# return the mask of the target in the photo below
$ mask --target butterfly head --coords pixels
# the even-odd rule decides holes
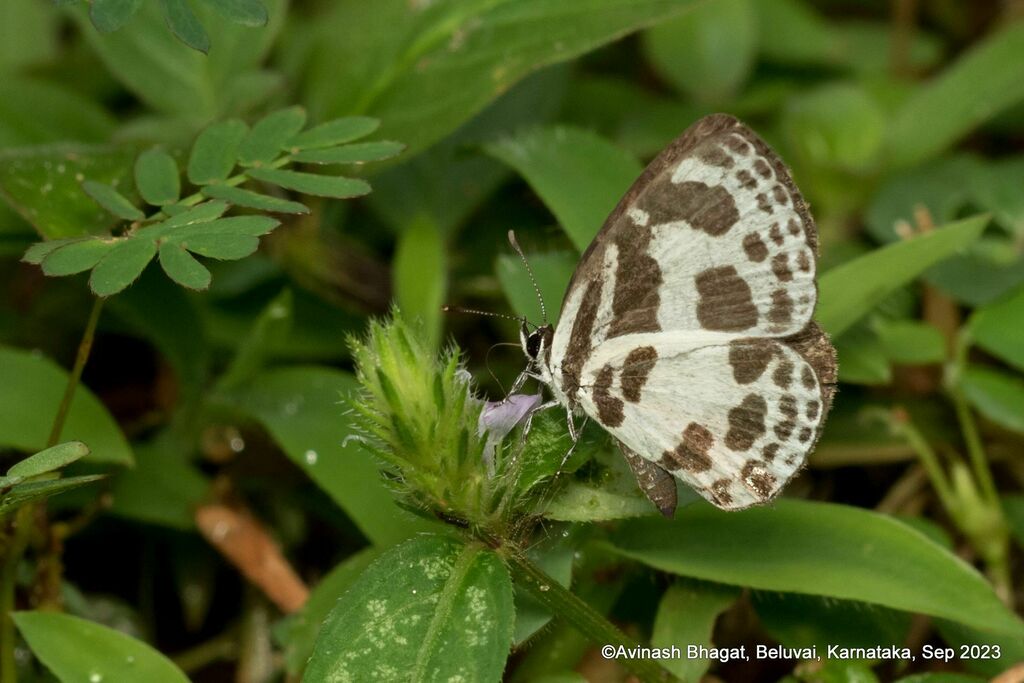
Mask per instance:
[[[548,324],[543,325],[531,331],[527,322],[523,319],[520,329],[520,340],[524,353],[530,361],[534,362],[546,358],[549,349],[550,349],[554,331],[552,326]]]

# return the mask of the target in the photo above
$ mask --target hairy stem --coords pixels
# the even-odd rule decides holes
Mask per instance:
[[[509,565],[514,582],[525,589],[554,614],[568,622],[593,642],[602,646],[609,645],[617,649],[621,646],[628,650],[641,647],[639,643],[628,636],[574,594],[545,573],[520,551],[505,547],[504,555]],[[642,681],[662,683],[678,680],[670,672],[651,659],[626,657],[619,661]]]
[[[898,431],[906,440],[917,454],[918,458],[928,475],[944,508],[954,516],[958,515],[958,503],[947,476],[940,463],[938,456],[905,412],[901,411],[892,421]]]
[[[55,417],[47,443],[47,448],[56,445],[59,441],[74,395],[90,353],[99,317],[105,301],[104,297],[96,297],[92,306],[86,326],[77,351],[75,362],[67,383],[64,394]]]

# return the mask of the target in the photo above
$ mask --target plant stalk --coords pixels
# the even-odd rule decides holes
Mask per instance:
[[[106,299],[102,297],[96,297],[93,303],[86,326],[77,351],[75,362],[67,383],[64,394],[55,417],[47,443],[47,448],[58,444],[72,401],[83,371],[90,354],[100,314]]]
[[[509,565],[513,580],[526,590],[558,617],[564,619],[593,642],[602,646],[609,645],[618,649],[621,645],[627,652],[642,647],[639,643],[628,636],[574,594],[545,573],[520,551],[505,546],[503,554]],[[619,661],[642,681],[649,683],[661,683],[678,681],[674,675],[652,659],[626,657]]]

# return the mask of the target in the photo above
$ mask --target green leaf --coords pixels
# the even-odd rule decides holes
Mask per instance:
[[[25,482],[16,484],[8,491],[0,496],[0,515],[6,515],[20,507],[31,502],[51,497],[105,478],[104,474],[44,480]]]
[[[578,262],[578,254],[567,251],[544,252],[526,255],[536,276],[539,288],[547,309],[549,320],[554,321],[558,319],[563,296]],[[537,322],[542,320],[540,305],[537,296],[524,265],[518,256],[504,254],[499,257],[495,268],[499,282],[516,315],[525,316],[528,320]]]
[[[12,613],[11,617],[33,652],[62,683],[79,683],[90,678],[102,681],[146,681],[150,683],[188,683],[187,677],[165,656],[148,645],[115,630],[90,621],[59,613],[38,611]]]
[[[2,100],[0,107],[0,147],[16,147],[72,140],[97,143],[108,141],[115,126],[115,120],[102,104],[72,88],[51,82],[5,72],[0,89]],[[4,25],[9,20],[11,11],[17,12],[19,5],[28,6],[34,3],[21,1],[4,3],[5,14],[0,23],[0,31],[11,27]],[[27,38],[38,44],[42,36],[36,31],[6,43],[0,51],[23,42]]]
[[[238,159],[241,164],[248,166],[269,163],[276,159],[287,146],[288,141],[301,130],[306,120],[306,111],[302,107],[295,106],[272,112],[255,123],[238,148]]]
[[[42,271],[49,276],[64,276],[82,272],[92,268],[110,251],[116,246],[117,242],[112,239],[94,239],[75,240],[50,252],[42,261]]]
[[[983,415],[994,422],[1006,428],[1024,434],[1024,380],[1009,374],[979,367],[967,367],[960,376],[960,387],[969,402]]]
[[[177,214],[163,222],[163,227],[168,228],[175,228],[213,221],[223,215],[229,207],[229,204],[223,201],[212,201],[199,204],[187,210]]]
[[[300,611],[290,618],[286,626],[285,645],[285,659],[288,672],[295,676],[299,676],[313,651],[317,637],[325,621],[337,603],[372,562],[380,556],[381,550],[374,548],[367,548],[345,559],[331,570],[312,590],[307,601]]]
[[[687,0],[592,0],[568,3],[563,0],[440,3],[423,7],[421,12],[409,12],[407,0],[381,0],[371,3],[349,0],[333,3],[331,12],[321,17],[314,60],[308,73],[306,98],[318,118],[350,113],[367,114],[381,119],[386,136],[408,143],[412,152],[419,152],[447,135],[524,77],[545,66],[568,61],[635,31],[674,16],[698,3]],[[345,32],[346,40],[338,40],[338,33]]]
[[[268,20],[268,13],[266,7],[258,0],[205,0],[208,4],[225,17],[237,23],[247,26],[264,26]]]
[[[309,475],[349,516],[360,530],[376,545],[388,546],[428,526],[399,509],[380,477],[377,464],[358,444],[345,439],[356,434],[344,401],[360,386],[350,374],[319,366],[296,366],[265,371],[251,381],[222,397],[228,405],[262,423],[289,458]]]
[[[408,225],[399,238],[393,262],[394,296],[403,317],[417,325],[422,325],[425,338],[432,347],[436,347],[440,334],[442,322],[442,308],[447,288],[447,254],[443,238],[436,225],[425,218]]]
[[[187,0],[160,0],[164,16],[168,26],[177,38],[190,47],[204,53],[208,53],[210,48],[209,36],[189,6]]]
[[[976,127],[1024,98],[1024,81],[1015,77],[1016,67],[1024,64],[1024,23],[1012,23],[976,44],[948,68],[928,83],[918,88],[896,113],[888,128],[889,163],[898,166],[910,166],[945,150]]]
[[[309,214],[309,208],[298,202],[261,194],[253,191],[226,185],[213,184],[202,187],[203,194],[209,197],[223,200],[239,206],[278,213],[301,214]]]
[[[912,618],[910,614],[866,603],[818,596],[764,591],[752,591],[751,601],[762,626],[772,638],[787,647],[798,648],[817,646],[822,653],[831,645],[843,647],[869,647],[884,643],[904,643]]]
[[[209,233],[211,234],[197,234],[192,236],[180,238],[180,245],[192,252],[206,257],[224,260],[235,260],[244,258],[256,252],[259,246],[259,238],[249,235]]]
[[[57,9],[48,3],[43,4],[32,2],[7,2],[2,6],[4,18],[0,22],[0,69],[5,73],[5,78],[27,66],[50,62],[58,56],[60,37],[60,17]]]
[[[1020,546],[1024,548],[1024,495],[1020,494],[1003,496],[1002,501],[1007,521],[1011,532]]]
[[[134,174],[136,186],[143,199],[151,205],[160,206],[176,202],[180,195],[180,183],[179,170],[174,158],[164,150],[156,148],[142,152],[137,159],[134,168]]]
[[[1019,331],[1024,328],[1024,286],[1000,300],[975,311],[969,320],[968,327],[972,340],[983,349],[1012,365],[1019,370],[1024,371],[1024,347],[1020,340]]]
[[[134,15],[141,4],[141,0],[92,0],[90,11],[90,17],[97,30],[103,33],[113,32],[126,24]]]
[[[212,124],[202,131],[194,143],[191,151],[187,169],[188,178],[193,184],[200,185],[225,180],[233,169],[235,164],[239,146],[249,130],[245,123],[237,119],[230,119]]]
[[[718,2],[702,4],[678,18],[658,24],[643,34],[644,53],[660,75],[685,95],[703,102],[724,102],[737,93],[753,69],[757,35],[756,16],[749,0],[719,0]]]
[[[882,385],[890,383],[892,379],[892,373],[888,356],[877,334],[865,326],[857,325],[832,340],[837,352],[840,382],[867,385]]]
[[[1024,638],[998,634],[994,634],[989,631],[970,628],[960,624],[944,620],[937,620],[935,624],[944,641],[953,647],[958,648],[962,645],[995,645],[1000,648],[1001,656],[997,658],[986,659],[982,658],[965,658],[960,664],[968,670],[982,674],[987,678],[995,677],[1024,660]]]
[[[196,508],[209,498],[211,483],[205,475],[184,456],[189,452],[190,444],[182,441],[167,430],[159,434],[151,441],[137,445],[138,461],[134,468],[117,473],[112,480],[111,489],[112,506],[109,513],[122,518],[188,532],[195,531],[194,515]]]
[[[292,190],[305,194],[343,199],[361,196],[370,192],[370,186],[365,180],[343,177],[319,175],[293,171],[276,169],[254,168],[249,171],[249,175],[253,178],[274,184],[286,189]]]
[[[124,187],[130,186],[129,170],[131,162],[131,151],[121,148],[74,145],[49,145],[0,152],[0,195],[46,239],[55,239],[105,233],[116,221],[83,191],[81,181],[87,178],[94,181]]]
[[[82,184],[84,191],[105,209],[113,215],[122,219],[134,221],[144,219],[145,215],[126,198],[110,185],[89,180],[85,180]]]
[[[978,238],[988,221],[988,215],[980,215],[952,223],[904,241],[883,247],[832,269],[820,277],[817,319],[829,334],[838,335],[867,313],[892,291],[908,283],[928,268],[964,248]]]
[[[189,224],[170,231],[167,238],[174,241],[193,240],[197,238],[213,236],[230,238],[235,237],[256,237],[266,234],[279,224],[277,220],[266,216],[249,215],[222,218],[206,222]]]
[[[308,163],[331,164],[339,164],[360,163],[383,160],[394,157],[403,151],[406,147],[401,143],[390,141],[379,141],[375,142],[357,143],[332,148],[304,150],[292,155],[295,161]]]
[[[692,577],[755,588],[858,600],[906,611],[942,617],[996,633],[1024,635],[1024,623],[1002,604],[986,580],[965,562],[910,527],[884,515],[848,506],[783,499],[768,507],[727,513],[700,502],[678,512],[674,521],[643,519],[628,521],[613,535],[613,547],[620,553],[662,570]]]
[[[117,245],[110,249],[94,268],[89,281],[90,287],[97,296],[110,296],[119,292],[135,281],[156,254],[156,244],[152,240],[135,237],[121,240]]]
[[[3,447],[33,452],[45,449],[53,419],[63,396],[68,379],[67,373],[49,359],[27,351],[0,346],[0,443]],[[92,452],[88,457],[88,462],[97,463],[132,464],[133,458],[132,451],[117,423],[98,399],[85,386],[79,385],[73,398],[65,425],[59,437],[66,440],[74,439],[89,444]]]
[[[86,456],[90,452],[87,445],[79,441],[70,441],[48,448],[18,462],[7,471],[7,477],[18,477],[23,479],[32,477],[59,469]]]
[[[217,382],[218,389],[230,389],[254,378],[272,355],[272,349],[282,345],[289,335],[293,316],[293,297],[290,289],[285,289],[270,301],[256,319],[248,333],[240,342],[232,361]]]
[[[740,596],[740,591],[731,586],[688,580],[676,580],[661,597],[654,623],[651,639],[651,647],[679,647],[685,651],[687,644],[700,645],[708,648],[712,647],[712,632],[718,615],[729,607]],[[662,664],[683,681],[699,681],[706,672],[710,662],[699,658],[691,659],[685,656],[679,659],[667,660]]]
[[[161,266],[168,277],[185,287],[196,290],[204,290],[208,288],[211,280],[211,275],[208,269],[200,263],[179,244],[164,242],[159,249],[159,259]]]
[[[817,87],[792,98],[788,101],[783,113],[782,128],[792,147],[801,160],[813,168],[828,167],[857,172],[869,169],[877,160],[882,152],[885,130],[885,113],[864,88],[852,83],[835,83]]]
[[[416,681],[445,681],[453,678],[471,681],[499,681],[511,643],[514,618],[511,581],[502,560],[491,551],[437,536],[421,536],[385,553],[364,572],[339,601],[321,630],[304,678],[313,681],[406,677]]]
[[[892,363],[914,365],[940,363],[946,358],[946,342],[940,331],[934,326],[924,322],[909,320],[887,320],[881,319],[876,321],[873,326],[885,355]]]
[[[71,239],[51,240],[34,243],[27,249],[22,258],[22,262],[40,265],[46,257],[56,250],[70,244],[86,241],[84,238],[69,238]]]
[[[548,538],[530,546],[527,551],[528,558],[546,574],[563,586],[568,588],[571,582],[575,549],[565,535],[552,538]],[[551,611],[527,591],[518,586],[514,586],[515,624],[513,643],[518,646],[530,638],[553,619]]]
[[[286,144],[287,148],[294,150],[305,150],[331,147],[364,137],[377,130],[380,125],[380,121],[371,117],[359,116],[341,118],[326,122],[291,137]]]
[[[629,154],[593,133],[566,127],[538,128],[486,146],[485,150],[520,173],[553,213],[576,247],[581,251],[588,246],[615,206],[642,171],[639,162]]]

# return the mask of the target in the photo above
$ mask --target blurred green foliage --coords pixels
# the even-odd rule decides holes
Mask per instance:
[[[1017,3],[808,0],[65,0],[4,0],[0,12],[0,463],[0,675],[25,680],[271,681],[350,674],[356,681],[411,670],[481,680],[565,681],[623,677],[621,662],[595,661],[594,645],[569,625],[607,618],[654,646],[764,642],[786,645],[999,644],[999,658],[956,661],[954,674],[932,662],[670,662],[672,673],[690,681],[706,672],[728,681],[977,680],[1024,660],[1020,558],[1024,541],[1024,153],[1024,23]],[[742,117],[785,158],[814,215],[821,235],[818,319],[839,349],[840,385],[832,415],[808,468],[773,506],[732,515],[711,509],[682,488],[676,520],[660,520],[603,432],[591,424],[559,478],[551,479],[570,443],[559,411],[537,414],[527,442],[515,430],[496,448],[522,480],[486,479],[476,421],[486,399],[499,399],[523,364],[514,322],[440,312],[443,303],[542,320],[533,286],[505,238],[513,228],[527,251],[552,322],[580,254],[646,162],[696,119],[716,110]],[[291,570],[267,579],[229,547],[233,527],[206,528],[200,512],[223,504],[252,522],[245,534]],[[94,295],[106,302],[91,354],[60,431],[52,433]],[[275,586],[297,591],[306,606],[285,616]],[[361,637],[392,655],[344,659]],[[523,578],[532,565],[550,574],[549,591]],[[364,337],[369,321],[394,311],[399,319]]]

